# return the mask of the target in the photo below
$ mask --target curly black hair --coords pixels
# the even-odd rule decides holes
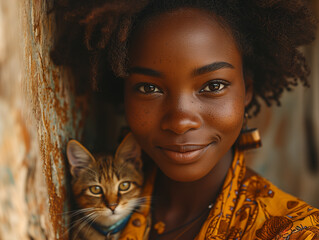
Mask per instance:
[[[114,85],[120,88],[122,83],[121,79],[127,75],[127,51],[131,34],[138,25],[156,14],[184,7],[192,7],[209,11],[220,19],[221,23],[227,25],[230,29],[242,55],[244,66],[244,73],[252,78],[254,89],[254,96],[247,110],[251,111],[254,116],[260,111],[260,97],[269,106],[274,102],[280,104],[279,98],[284,90],[289,90],[300,82],[308,87],[307,76],[310,74],[303,55],[297,47],[310,43],[314,39],[316,27],[316,21],[308,8],[305,0],[164,0],[60,0],[54,5],[60,33],[52,53],[52,57],[56,64],[70,66],[73,70],[76,79],[80,81],[82,86],[86,86],[88,78],[94,89],[114,89]],[[119,91],[115,95],[119,96]]]

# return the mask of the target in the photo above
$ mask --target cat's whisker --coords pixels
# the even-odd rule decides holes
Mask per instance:
[[[151,196],[143,196],[145,197],[136,198],[135,200],[139,202],[143,201],[142,202],[150,201],[154,198]]]
[[[91,220],[97,216],[98,216],[99,218],[100,214],[96,214],[100,211],[96,210],[92,213],[94,214],[92,214],[87,218],[90,220]]]
[[[70,230],[76,226],[80,225],[76,228],[78,229],[76,234],[75,234],[73,239],[76,239],[77,236],[80,232],[88,223],[87,219],[91,219],[89,218],[91,217],[96,213],[94,212],[91,213],[81,218],[76,220],[73,225],[70,229]]]
[[[134,201],[136,201],[136,205],[137,207],[141,207],[144,206],[144,207],[148,206],[149,202],[153,201],[152,200],[152,197],[151,197],[145,196],[147,197],[143,197],[135,199]]]
[[[67,233],[70,233],[73,228],[79,224],[78,221],[75,221],[71,222],[69,226],[65,231],[63,234],[63,237],[65,237]]]
[[[84,228],[87,223],[85,222],[83,222],[76,225],[80,225],[77,227],[77,229],[76,233],[73,233],[72,239],[77,239],[77,237],[82,229]]]
[[[71,224],[73,224],[72,228],[73,227],[81,223],[84,223],[86,220],[88,218],[92,215],[94,215],[94,212],[93,212],[89,214],[84,216],[83,217],[78,219]]]
[[[68,215],[78,210],[71,210],[69,211],[65,211],[61,213],[55,213],[53,214],[57,216],[64,215]]]
[[[96,214],[98,213],[96,211],[95,214],[91,216],[90,217],[88,222],[86,223],[88,223],[88,227],[84,235],[88,234],[87,233],[90,229],[92,225],[96,220],[99,216],[100,218],[100,214]]]
[[[70,234],[72,229],[76,227],[78,224],[71,223],[70,225],[71,226],[67,228],[63,234],[63,237],[67,237],[65,236],[69,233]]]
[[[95,208],[83,208],[85,209],[80,209],[74,212],[69,216],[72,217],[73,217],[80,214],[85,213],[89,213],[95,210],[93,209]]]
[[[68,212],[72,212],[74,213],[70,215],[70,218],[75,217],[77,215],[82,214],[80,213],[85,213],[90,212],[94,210],[94,208],[87,208],[83,209],[70,211]],[[88,215],[84,216],[76,221],[72,221],[70,225],[63,234],[64,235],[69,232],[70,232],[70,230],[76,226],[80,222],[85,220],[85,217],[86,219]]]
[[[103,208],[99,209],[95,209],[95,213],[96,212],[104,213],[105,211],[105,209],[101,209]]]
[[[93,218],[90,218],[89,228],[85,231],[88,232],[90,227],[91,227],[91,226],[96,220],[99,216],[98,214],[94,214],[96,215],[91,217]]]
[[[138,210],[140,208],[144,208],[150,206],[147,204],[139,204],[137,208],[136,207],[132,210]]]
[[[62,213],[58,213],[55,215],[67,215],[71,217],[72,217],[79,214],[89,212],[94,210],[94,208],[83,208],[85,209],[80,209],[67,211]]]

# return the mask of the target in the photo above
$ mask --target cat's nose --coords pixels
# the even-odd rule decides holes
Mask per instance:
[[[111,203],[113,204],[108,204],[107,207],[112,210],[113,213],[118,205],[118,203]]]

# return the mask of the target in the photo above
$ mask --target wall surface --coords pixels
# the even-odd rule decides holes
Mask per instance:
[[[64,150],[67,142],[70,138],[77,138],[81,135],[82,125],[82,114],[85,107],[85,97],[74,97],[73,82],[66,70],[54,66],[50,59],[49,52],[53,43],[55,30],[54,16],[48,13],[52,6],[53,1],[31,0],[27,1],[13,0],[0,0],[0,239],[67,239],[66,227],[67,221],[65,212],[69,209],[66,202],[67,192],[66,187]]]
[[[306,201],[314,206],[319,208],[319,29],[317,29],[316,40],[309,46],[303,48],[311,73],[309,80],[311,87],[307,88],[301,86],[295,87],[292,92],[287,92],[283,95],[281,107],[274,106],[270,108],[263,106],[260,115],[250,121],[250,126],[260,128],[263,142],[263,148],[247,153],[248,163],[251,167],[265,177],[269,179],[280,188]],[[319,0],[312,0],[312,10],[319,20]]]

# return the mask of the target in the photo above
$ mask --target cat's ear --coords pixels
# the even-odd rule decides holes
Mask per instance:
[[[129,161],[135,164],[137,168],[142,168],[141,151],[141,149],[139,145],[131,133],[129,133],[124,139],[119,146],[116,152],[115,157],[116,159],[120,159],[123,161]]]
[[[93,156],[90,153],[85,147],[75,140],[70,140],[67,145],[67,157],[70,165],[70,169],[72,176],[77,177],[79,172],[80,171],[85,168],[89,167],[95,161]]]

